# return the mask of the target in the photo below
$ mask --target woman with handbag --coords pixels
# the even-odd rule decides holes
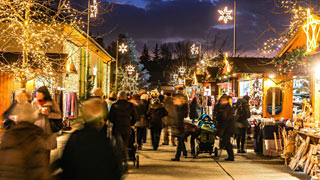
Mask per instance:
[[[50,159],[50,151],[56,148],[57,148],[57,136],[55,131],[57,131],[59,127],[58,128],[56,123],[61,121],[62,119],[62,115],[58,105],[54,102],[47,88],[48,87],[43,86],[38,89],[36,93],[36,97],[32,103],[33,107],[35,108],[38,115],[38,120],[34,124],[42,128],[47,136],[48,136],[46,142],[47,157],[48,163],[49,165]],[[49,122],[52,121],[51,123]]]

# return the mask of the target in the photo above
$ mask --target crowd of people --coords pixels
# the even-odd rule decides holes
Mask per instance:
[[[147,139],[148,129],[150,129],[152,146],[155,151],[159,148],[162,132],[163,134],[163,145],[170,145],[177,146],[176,153],[171,161],[180,161],[181,155],[187,156],[185,142],[190,135],[191,156],[196,159],[195,141],[199,127],[193,125],[200,119],[205,123],[212,119],[216,122],[217,135],[221,138],[221,147],[227,150],[228,156],[225,161],[234,161],[233,147],[230,138],[237,133],[238,153],[244,153],[246,130],[248,124],[247,120],[250,116],[248,97],[241,98],[235,107],[230,102],[230,96],[226,95],[221,96],[214,106],[214,111],[203,115],[209,109],[202,106],[201,97],[194,97],[190,100],[184,93],[184,89],[180,88],[175,94],[167,93],[163,95],[147,94],[145,90],[133,95],[120,90],[117,95],[113,93],[105,100],[101,88],[95,88],[90,98],[81,104],[80,111],[83,128],[77,130],[70,135],[60,159],[54,163],[50,162],[50,151],[57,148],[57,134],[52,128],[52,121],[62,120],[61,111],[52,98],[47,88],[43,86],[38,89],[33,100],[25,90],[16,91],[16,101],[3,115],[4,119],[3,126],[5,130],[0,139],[0,179],[31,179],[35,180],[56,179],[80,180],[85,179],[120,179],[128,169],[127,161],[131,158],[128,154],[128,150],[132,145],[131,136],[136,135],[137,150],[142,150]],[[53,169],[62,169],[54,176],[52,175]],[[191,123],[184,123],[189,116]],[[54,164],[55,168],[49,166]]]

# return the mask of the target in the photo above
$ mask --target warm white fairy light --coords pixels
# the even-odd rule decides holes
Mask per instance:
[[[191,47],[191,53],[194,55],[199,54],[199,47],[197,47],[194,43]]]
[[[41,1],[35,0],[0,0],[0,42],[2,46],[1,52],[21,52],[17,60],[7,59],[3,56],[0,61],[0,71],[14,73],[16,78],[24,83],[38,76],[50,76],[59,71],[62,59],[58,61],[54,61],[48,57],[48,53],[52,52],[57,49],[61,48],[64,43],[70,38],[70,34],[65,33],[65,26],[78,27],[81,25],[81,18],[78,18],[74,9],[72,9],[69,2],[62,0],[56,5],[51,4],[52,0],[45,0]]]
[[[232,20],[233,19],[231,15],[232,11],[233,12],[232,10],[228,10],[228,7],[225,7],[224,10],[218,10],[218,12],[220,15],[218,21],[224,21],[225,24],[227,24],[229,20]]]
[[[308,9],[307,12],[307,23],[303,26],[303,30],[305,31],[307,38],[307,52],[311,52],[312,50],[316,49],[318,45],[317,41],[319,34],[320,31],[319,28],[320,21],[313,18],[313,17],[310,13],[310,9]]]
[[[292,14],[290,22],[290,24],[286,30],[281,33],[280,33],[279,37],[275,38],[268,39],[263,45],[263,48],[258,49],[261,53],[266,54],[267,54],[279,51],[283,46],[290,38],[294,36],[294,35],[301,26],[305,21],[307,18],[307,11],[304,7],[298,6],[297,1],[285,0],[287,1],[281,0],[275,0],[276,3],[277,1],[277,6],[278,8],[283,10],[284,12]]]
[[[172,76],[174,80],[177,80],[179,76],[179,75],[175,73],[176,74],[172,74],[174,75]]]
[[[129,47],[123,43],[119,46],[119,51],[122,53],[124,53],[128,51],[127,48]]]

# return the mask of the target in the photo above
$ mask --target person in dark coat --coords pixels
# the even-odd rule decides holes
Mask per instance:
[[[137,132],[137,137],[138,149],[141,150],[142,150],[142,148],[143,134],[146,128],[146,119],[147,105],[144,101],[140,99],[140,95],[137,94],[136,93],[130,101],[132,103],[133,103],[138,115],[138,118],[136,124],[135,124]]]
[[[227,150],[228,156],[225,160],[228,161],[234,161],[233,145],[232,144],[230,139],[233,134],[234,134],[235,128],[235,124],[233,114],[234,116],[233,110],[229,102],[230,97],[226,95],[223,95],[219,100],[219,101],[215,108],[214,115],[215,116],[218,123],[217,128],[218,130],[218,134],[221,138],[221,143],[226,150]]]
[[[177,116],[176,107],[173,102],[173,98],[171,94],[172,93],[167,93],[165,97],[164,104],[166,111],[167,109],[168,114],[167,116],[163,118],[164,130],[164,143],[163,141],[162,145],[169,145],[169,128],[171,128],[171,122],[175,120]],[[171,132],[171,144],[174,146],[176,146],[175,139]]]
[[[237,145],[238,153],[245,153],[244,147],[246,138],[246,134],[248,126],[249,126],[248,119],[251,116],[249,104],[250,97],[246,95],[241,99],[238,100],[236,106],[236,110],[235,115],[236,113],[237,135]]]
[[[127,162],[127,149],[129,141],[132,131],[131,129],[135,124],[138,118],[137,112],[132,103],[128,102],[127,98],[127,94],[123,91],[118,92],[118,98],[117,102],[112,105],[109,114],[109,118],[108,118],[113,125],[112,132],[113,136],[117,139],[116,141],[119,148],[122,151],[123,161]]]
[[[163,126],[163,120],[162,122],[163,117],[167,116],[168,113],[164,107],[163,103],[160,103],[160,101],[158,98],[154,98],[153,100],[152,98],[151,104],[149,107],[147,114],[147,115],[149,118],[149,126],[151,130],[151,138],[154,151],[155,150],[157,150],[159,145],[161,134],[161,133]]]
[[[121,160],[110,140],[99,130],[103,127],[106,107],[102,100],[95,98],[94,99],[90,99],[83,104],[81,108],[81,113],[85,123],[83,128],[72,133],[65,147],[60,162],[62,171],[61,178],[63,180],[98,180],[105,179],[120,180],[122,176]]]
[[[197,119],[200,117],[201,113],[201,107],[196,97],[195,96],[190,104],[190,118],[192,121],[192,123],[194,123],[196,118]]]
[[[141,102],[145,107],[145,114],[144,112],[145,119],[144,119],[146,123],[146,114],[150,104],[149,101],[149,95],[145,94],[142,94],[140,100],[141,98]],[[140,130],[142,130],[141,132],[143,143],[146,143],[148,131],[147,126],[147,124],[144,124],[143,129]]]
[[[39,127],[33,124],[36,121],[37,115],[30,103],[16,105],[14,109],[16,118],[15,119],[15,125],[3,133],[0,140],[0,180],[46,180],[50,178],[49,167],[49,163],[47,158],[46,147],[46,140],[47,136],[43,130]]]
[[[178,142],[177,149],[175,157],[170,160],[175,161],[180,161],[180,157],[183,150],[184,144],[184,120],[188,115],[189,111],[189,107],[187,98],[183,93],[183,88],[181,88],[180,87],[179,92],[174,98],[174,104],[176,107],[176,111],[177,115],[176,119],[173,120],[172,125],[172,132],[175,137],[177,137]]]

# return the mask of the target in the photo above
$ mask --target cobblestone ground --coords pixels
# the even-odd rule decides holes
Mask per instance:
[[[140,168],[138,169],[134,167],[132,162],[129,162],[129,172],[124,178],[127,180],[177,180],[196,179],[209,180],[213,179],[220,180],[226,180],[230,179],[241,180],[281,180],[310,179],[310,178],[302,173],[294,172],[285,167],[283,161],[277,158],[272,158],[274,159],[256,155],[253,151],[249,149],[247,154],[235,156],[235,162],[226,162],[222,161],[226,158],[226,154],[223,150],[221,157],[217,161],[208,154],[201,154],[195,159],[190,158],[190,153],[188,158],[181,158],[181,162],[173,162],[169,160],[174,156],[176,147],[170,146],[165,146],[161,145],[157,151],[152,150],[150,139],[148,142],[143,146],[143,150],[138,152],[140,159]],[[53,160],[59,157],[68,138],[68,134],[64,134],[58,138],[58,147],[51,155]],[[187,143],[187,148],[190,148]]]

